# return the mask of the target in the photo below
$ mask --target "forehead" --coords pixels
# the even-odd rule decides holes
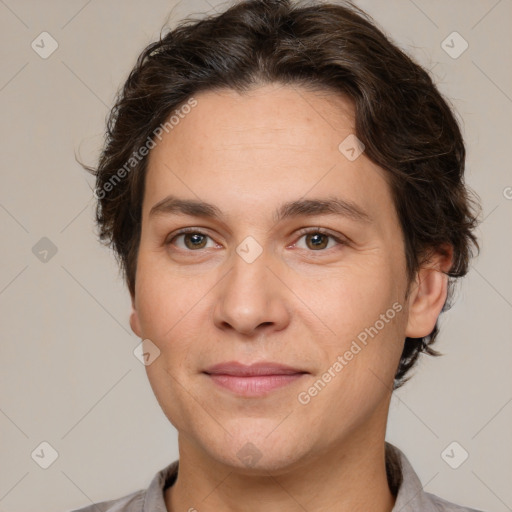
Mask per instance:
[[[343,96],[325,91],[313,91],[277,83],[256,87],[242,94],[232,90],[207,91],[194,96],[197,105],[187,111],[149,154],[144,211],[146,217],[150,208],[168,194],[196,199],[200,198],[227,208],[241,200],[259,207],[263,203],[293,200],[311,193],[316,196],[329,195],[339,192],[350,200],[371,206],[376,197],[390,200],[388,187],[383,171],[363,155],[351,162],[339,149],[340,144],[350,136],[354,137],[354,108],[352,102]]]
[[[187,139],[199,148],[214,145],[208,149],[226,150],[230,148],[236,151],[236,146],[250,146],[255,149],[264,149],[273,145],[285,150],[289,147],[296,151],[302,148],[306,149],[321,142],[324,147],[336,146],[341,135],[354,132],[354,108],[351,100],[327,91],[312,91],[296,86],[277,84],[268,84],[254,87],[243,93],[228,89],[208,91],[195,96],[198,105],[173,130],[176,139]]]

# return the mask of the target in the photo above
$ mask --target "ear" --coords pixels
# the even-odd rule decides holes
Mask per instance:
[[[432,332],[447,298],[448,284],[448,276],[443,272],[448,272],[452,265],[453,257],[453,250],[451,246],[447,246],[434,253],[417,272],[414,283],[411,284],[410,293],[408,300],[408,319],[405,333],[406,337],[415,338],[420,338],[426,336]]]
[[[140,322],[134,296],[132,294],[131,296],[131,300],[132,310],[130,316],[130,326],[132,330],[139,338],[143,337],[141,333],[142,331],[140,326]]]

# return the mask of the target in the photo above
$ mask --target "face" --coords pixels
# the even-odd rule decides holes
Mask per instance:
[[[328,452],[334,453],[350,443],[364,441],[384,430],[391,389],[409,322],[410,304],[404,302],[407,284],[402,234],[385,174],[362,153],[358,158],[355,142],[339,145],[355,131],[353,105],[342,97],[274,84],[257,87],[242,95],[230,90],[203,93],[195,96],[197,103],[161,140],[149,156],[131,326],[137,335],[157,346],[161,354],[145,368],[160,407],[180,434],[180,454],[206,458],[244,470],[283,470]]]

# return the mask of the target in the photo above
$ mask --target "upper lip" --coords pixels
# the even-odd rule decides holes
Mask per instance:
[[[218,374],[244,377],[255,376],[280,375],[289,375],[308,372],[300,369],[294,368],[290,366],[272,362],[259,362],[248,365],[235,361],[231,361],[214,365],[204,370],[204,373],[211,374]]]

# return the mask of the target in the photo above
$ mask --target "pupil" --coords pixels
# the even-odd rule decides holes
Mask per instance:
[[[188,234],[190,243],[192,246],[192,248],[202,247],[204,244],[203,235],[199,234],[195,233],[197,234]]]
[[[325,246],[325,240],[322,240],[322,238],[325,238],[325,235],[318,233],[316,234],[311,235],[310,234],[313,245],[318,248],[318,247]]]

